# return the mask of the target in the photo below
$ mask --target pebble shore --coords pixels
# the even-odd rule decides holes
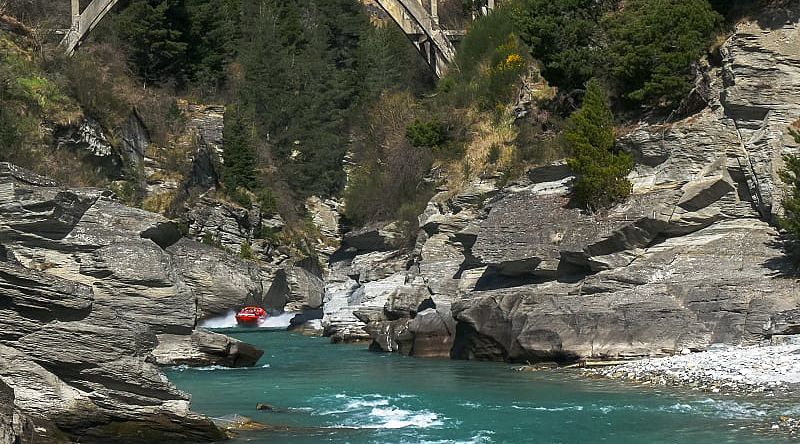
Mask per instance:
[[[800,342],[786,345],[766,345],[742,347],[722,346],[714,346],[709,351],[683,354],[667,357],[638,360],[610,367],[584,370],[589,375],[600,376],[613,379],[625,380],[648,384],[674,386],[727,395],[767,397],[800,403]],[[800,435],[800,418],[782,416],[775,419],[772,428],[795,435]]]

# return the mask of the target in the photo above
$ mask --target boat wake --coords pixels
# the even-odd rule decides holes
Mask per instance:
[[[239,327],[235,317],[237,312],[234,309],[223,315],[207,319],[201,322],[199,326],[203,328],[214,329],[226,329]],[[271,316],[251,327],[258,328],[262,328],[278,330],[284,330],[288,328],[291,320],[297,313],[291,312],[287,312],[279,315]]]

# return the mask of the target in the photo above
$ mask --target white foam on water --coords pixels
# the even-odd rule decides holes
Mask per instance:
[[[415,410],[395,405],[395,403],[407,399],[417,397],[413,395],[384,396],[376,394],[367,394],[359,396],[349,396],[341,393],[321,399],[322,403],[328,404],[332,408],[315,413],[322,416],[335,415],[342,415],[344,421],[336,426],[342,428],[365,429],[427,428],[444,425],[444,418],[440,418],[438,414],[425,410]]]
[[[552,412],[575,411],[582,411],[584,407],[580,405],[568,406],[553,407],[535,406],[523,406],[512,404],[510,407],[514,409],[521,410],[526,410],[541,411]]]
[[[409,427],[420,428],[426,428],[443,425],[437,414],[427,411],[415,412],[391,406],[386,408],[376,407],[370,411],[369,416],[378,420],[378,423],[364,425],[360,428],[383,429],[396,429]]]
[[[214,365],[198,367],[192,367],[187,365],[183,365],[173,366],[169,368],[172,370],[179,371],[181,372],[189,370],[198,371],[207,371],[230,370],[247,370],[257,368],[265,368],[269,366],[267,363],[265,366],[257,367],[230,367],[219,365]]]
[[[420,441],[416,440],[412,442],[410,441],[401,441],[401,444],[486,444],[494,442],[490,435],[495,435],[495,431],[485,430],[477,431],[477,434],[468,440],[424,440]]]
[[[216,328],[229,328],[237,326],[237,323],[235,317],[236,312],[233,309],[224,315],[219,316],[210,318],[202,321],[199,325],[200,327],[213,329]]]
[[[466,402],[462,403],[457,404],[462,407],[474,408],[475,409],[480,408],[483,406],[479,403],[473,402]]]
[[[349,401],[345,406],[345,411],[351,411],[358,410],[367,407],[389,406],[389,400],[387,399],[366,400],[360,399],[362,400],[353,400]]]
[[[692,404],[694,407],[693,412],[718,416],[725,419],[751,419],[757,417],[765,417],[769,414],[760,407],[754,404],[747,402],[739,402],[731,400],[721,400],[708,398]]]
[[[235,316],[237,311],[232,310],[223,315],[210,318],[202,321],[199,326],[205,328],[214,329],[233,328],[238,326]],[[298,313],[292,312],[286,312],[278,315],[268,317],[257,325],[257,328],[284,329],[288,328],[291,320]]]

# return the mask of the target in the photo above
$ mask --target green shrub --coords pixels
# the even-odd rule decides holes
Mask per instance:
[[[800,240],[800,155],[784,155],[785,167],[779,173],[779,177],[788,187],[787,194],[783,199],[782,204],[784,211],[784,216],[778,220],[780,226],[785,230],[796,240]]]
[[[789,127],[788,131],[793,138],[796,143],[800,144],[800,130],[796,130],[791,127]]]
[[[439,92],[445,94],[441,107],[445,109],[455,107],[467,107],[477,103],[481,109],[493,111],[509,102],[512,98],[521,76],[526,70],[528,63],[525,50],[514,32],[514,23],[511,17],[511,7],[505,6],[500,8],[490,15],[478,19],[472,23],[469,31],[459,46],[454,65],[449,74],[440,81],[438,86]]]
[[[415,118],[415,121],[407,127],[406,136],[410,144],[415,147],[424,147],[435,148],[439,147],[447,141],[446,132],[443,124],[439,121],[435,119],[424,121]]]
[[[249,242],[243,240],[240,247],[239,255],[242,259],[251,260],[255,260],[256,257]]]
[[[488,154],[487,160],[489,164],[494,164],[500,159],[501,151],[501,146],[497,144],[493,144],[490,148]]]
[[[579,89],[587,80],[596,75],[599,66],[602,62],[600,40],[601,29],[596,19],[607,10],[606,2],[593,0],[520,0],[513,8],[513,20],[521,39],[531,48],[531,55],[542,63],[542,73],[549,83],[567,90]]]
[[[505,43],[495,48],[491,54],[490,65],[481,81],[478,98],[479,104],[483,109],[490,110],[502,109],[512,98],[521,77],[526,71],[528,64],[527,60],[523,57],[524,52],[516,36],[511,33]]]
[[[204,231],[201,237],[201,243],[218,248],[222,249],[222,243],[212,232]]]
[[[607,64],[611,67],[610,73],[623,98],[633,104],[645,104],[666,109],[675,108],[691,89],[693,84],[692,65],[708,48],[722,24],[722,17],[704,0],[628,0],[621,11],[608,17],[604,22],[609,41]]]
[[[272,243],[276,243],[279,241],[278,234],[270,227],[266,226],[262,226],[258,234],[258,238],[266,240]]]
[[[252,200],[249,193],[245,189],[241,188],[236,189],[228,192],[229,197],[235,202],[242,206],[246,208],[252,208]]]
[[[256,194],[256,199],[260,207],[263,217],[270,217],[274,215],[278,212],[277,207],[277,200],[273,192],[270,188],[264,188],[259,190]]]
[[[613,117],[604,91],[596,80],[591,80],[588,85],[582,107],[570,117],[565,137],[572,150],[572,154],[567,161],[569,166],[578,177],[573,189],[573,197],[578,204],[593,210],[608,206],[630,195],[632,185],[626,177],[633,167],[633,158],[626,153],[614,151],[615,136]]]

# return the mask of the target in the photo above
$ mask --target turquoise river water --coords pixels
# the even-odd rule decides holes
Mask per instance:
[[[232,443],[353,443],[415,444],[420,443],[616,443],[690,443],[695,444],[746,443],[781,443],[793,441],[769,432],[770,423],[783,413],[796,414],[797,407],[767,401],[736,399],[673,390],[637,387],[617,382],[583,378],[573,371],[515,372],[510,364],[419,359],[369,352],[364,345],[330,345],[327,338],[312,338],[281,331],[256,330],[227,332],[233,336],[264,348],[267,352],[256,367],[243,369],[207,368],[173,368],[166,373],[178,387],[192,394],[192,409],[218,418],[237,413],[272,426],[271,430],[242,434]],[[267,403],[283,411],[272,412],[255,410],[256,403]]]

